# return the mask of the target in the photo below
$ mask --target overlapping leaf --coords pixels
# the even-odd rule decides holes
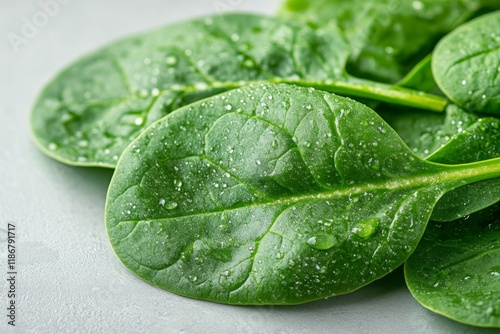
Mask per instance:
[[[414,297],[424,306],[431,310],[460,322],[476,326],[487,327],[500,327],[500,228],[498,206],[495,211],[488,210],[486,217],[481,215],[478,220],[466,219],[457,222],[441,224],[431,223],[416,251],[405,264],[405,275],[408,286]]]
[[[465,109],[475,112],[485,112],[500,115],[500,11],[480,17],[475,20],[463,25],[444,38],[437,46],[433,60],[433,71],[436,81],[445,94],[454,102]]]
[[[353,51],[348,68],[350,73],[362,77],[391,82],[397,82],[414,66],[429,53],[433,50],[435,45],[440,38],[478,14],[500,9],[500,3],[496,0],[415,0],[286,0],[280,13],[282,16],[306,22],[315,27],[326,27],[335,26],[345,33]],[[456,45],[462,45],[461,41]]]

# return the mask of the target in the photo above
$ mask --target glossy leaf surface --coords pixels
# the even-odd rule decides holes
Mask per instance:
[[[44,89],[33,110],[32,121],[34,132],[41,146],[52,156],[69,163],[87,165],[114,166],[123,149],[147,126],[180,106],[251,81],[268,80],[274,78],[312,78],[320,80],[342,77],[343,64],[348,56],[343,40],[336,35],[321,36],[309,28],[300,25],[286,24],[282,21],[255,15],[243,14],[229,14],[175,24],[120,41],[89,55],[67,68]]]
[[[398,133],[415,154],[429,161],[447,164],[455,164],[468,163],[500,157],[500,130],[500,120],[491,117],[481,118],[475,114],[467,112],[451,104],[447,109],[445,115],[430,113],[425,113],[420,110],[391,110],[380,113],[384,118]],[[500,179],[493,179],[464,186],[445,194],[436,205],[431,219],[439,221],[452,221],[471,214],[500,201]]]
[[[286,0],[280,13],[281,16],[306,22],[316,27],[324,27],[335,26],[345,33],[353,51],[347,70],[354,75],[371,79],[393,82],[397,82],[402,78],[422,59],[433,50],[435,45],[439,39],[480,12],[485,12],[500,9],[500,3],[496,0],[422,0],[418,1],[408,0]]]
[[[34,135],[38,144],[47,155],[66,163],[85,166],[114,167],[124,148],[147,126],[174,110],[197,100],[253,82],[285,82],[368,98],[379,98],[384,101],[397,101],[404,104],[419,102],[420,107],[441,110],[447,102],[438,97],[424,96],[417,92],[375,83],[349,77],[344,70],[350,52],[341,35],[333,33],[324,34],[304,25],[252,14],[226,14],[176,24],[117,42],[86,57],[67,68],[44,89],[34,107],[31,120]]]
[[[455,103],[465,109],[475,112],[485,112],[500,115],[500,12],[495,12],[481,17],[463,25],[445,37],[437,46],[433,60],[433,72],[437,83],[444,93]]]
[[[418,243],[435,204],[444,192],[464,184],[499,175],[500,161],[490,161],[468,166],[453,167],[429,163],[419,159],[406,147],[394,131],[374,112],[362,104],[327,93],[287,85],[240,88],[181,109],[154,124],[127,148],[119,162],[108,192],[106,215],[107,229],[113,248],[123,263],[136,274],[155,285],[182,295],[231,304],[296,304],[352,291],[388,273],[404,262]]]
[[[408,287],[415,298],[424,306],[433,311],[460,322],[476,326],[487,327],[500,327],[500,222],[498,218],[500,213],[498,209],[487,218],[480,216],[477,221],[465,220],[449,223],[431,223],[416,251],[405,264],[405,275]]]

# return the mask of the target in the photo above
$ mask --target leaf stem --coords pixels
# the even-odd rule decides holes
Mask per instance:
[[[500,177],[500,158],[496,158],[494,159],[486,160],[477,162],[458,165],[453,165],[452,168],[456,169],[462,179],[467,181],[467,183],[472,183],[489,179],[496,178]]]
[[[322,90],[337,94],[361,98],[365,98],[381,102],[385,102],[398,105],[438,112],[444,111],[449,102],[446,98],[424,92],[398,86],[394,85],[380,83],[368,80],[351,77],[345,81],[320,81],[298,80],[276,79],[271,81],[278,83],[286,83],[306,87],[312,87],[316,89]]]

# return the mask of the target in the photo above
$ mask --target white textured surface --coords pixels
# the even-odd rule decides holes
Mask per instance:
[[[0,229],[0,277],[2,282],[0,296],[0,333],[7,333],[230,333],[309,333],[482,333],[490,331],[467,327],[430,313],[418,305],[405,288],[401,271],[353,294],[293,307],[235,307],[182,298],[149,285],[128,272],[115,256],[107,239],[103,221],[104,201],[112,171],[66,167],[45,157],[32,145],[28,127],[29,111],[38,91],[56,72],[78,57],[118,37],[187,18],[216,13],[217,8],[254,11],[273,14],[280,1],[206,0],[141,0],[70,0],[30,39],[15,52],[7,38],[9,31],[20,35],[24,17],[30,19],[41,9],[38,1],[18,0],[0,0]],[[17,325],[15,330],[6,324],[6,228],[8,222],[15,223],[17,230],[18,272]]]

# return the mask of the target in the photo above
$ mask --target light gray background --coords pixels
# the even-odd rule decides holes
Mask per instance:
[[[293,307],[236,307],[182,298],[147,284],[128,271],[115,256],[107,239],[103,220],[106,191],[112,172],[107,170],[75,168],[60,164],[47,158],[36,149],[31,140],[28,125],[30,108],[43,85],[59,70],[82,55],[116,38],[172,22],[202,15],[216,14],[221,10],[252,11],[273,14],[281,1],[207,0],[162,1],[158,0],[67,0],[36,34],[16,52],[7,37],[10,32],[21,36],[24,17],[30,21],[42,10],[38,1],[18,0],[0,0],[0,230],[0,280],[0,333],[230,333],[309,333],[487,333],[492,331],[464,326],[429,312],[414,301],[405,286],[401,270],[353,294]],[[17,304],[17,325],[15,329],[7,325],[6,310],[7,302],[6,229],[8,223],[15,223],[18,261]]]

